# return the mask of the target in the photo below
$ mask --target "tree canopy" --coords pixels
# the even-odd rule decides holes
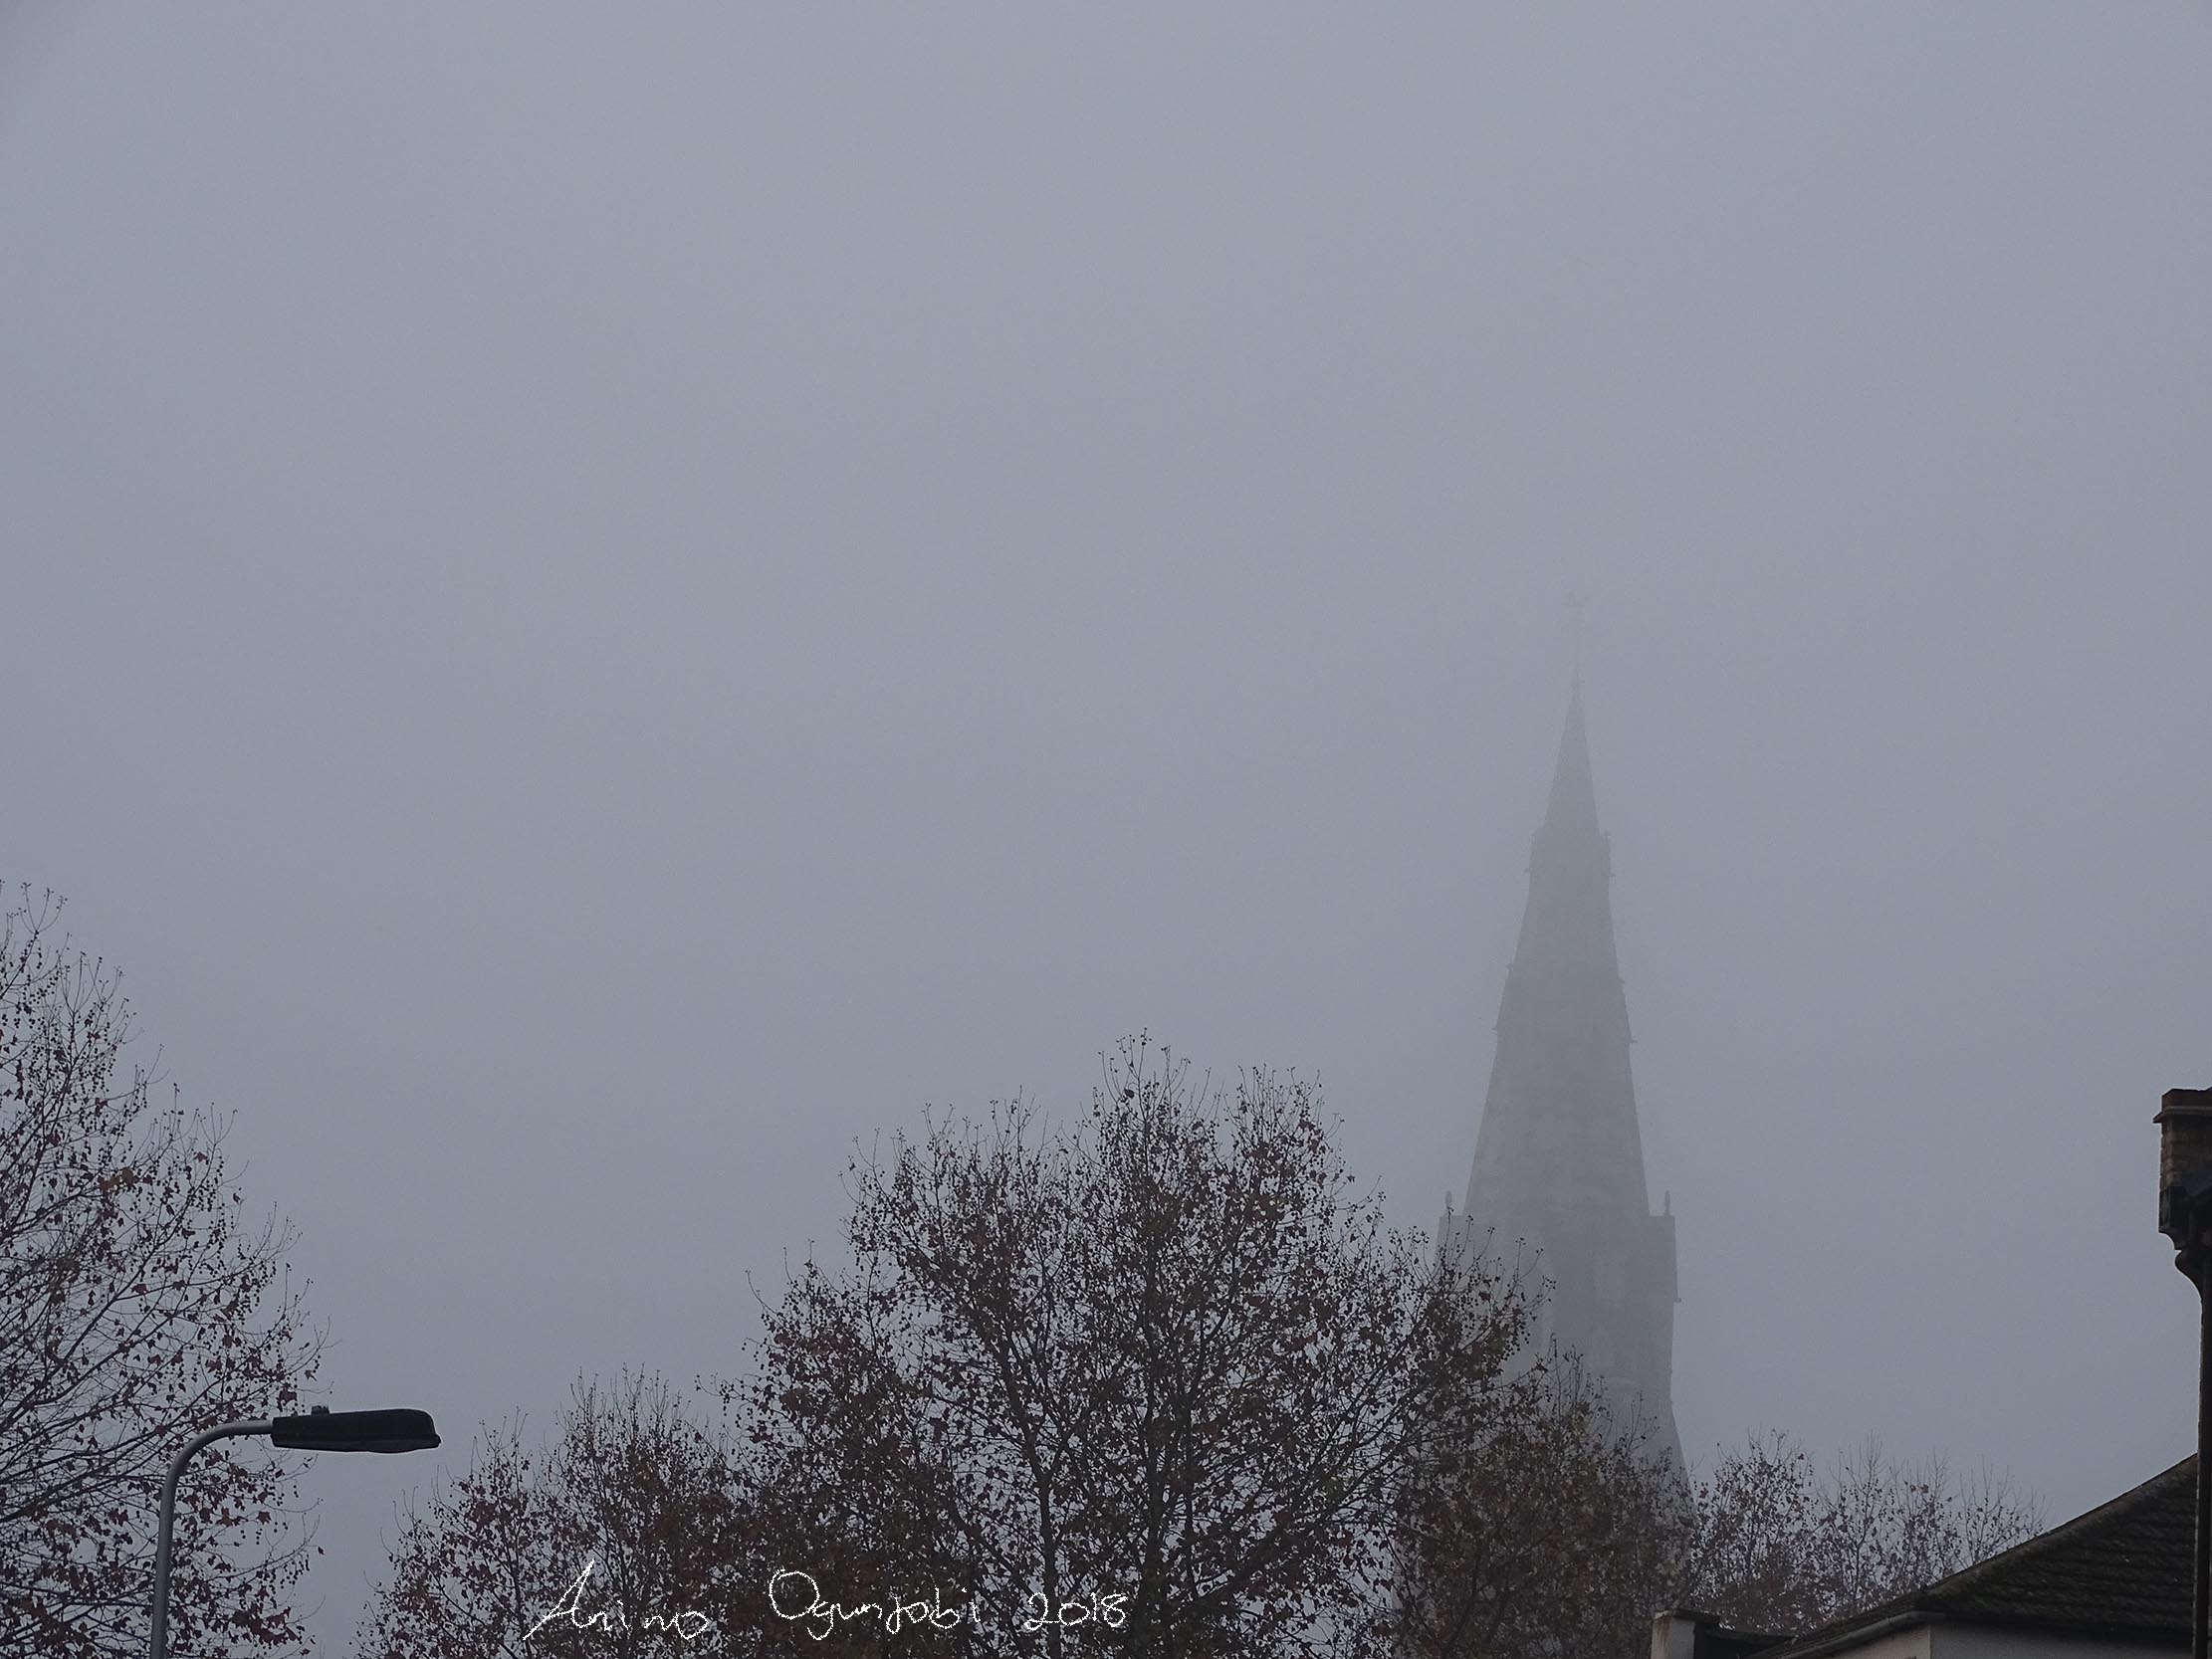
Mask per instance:
[[[1448,1407],[1468,1419],[1503,1407],[1505,1366],[1526,1333],[1525,1307],[1510,1283],[1441,1266],[1422,1239],[1389,1230],[1375,1196],[1357,1194],[1308,1083],[1255,1070],[1223,1089],[1139,1040],[1115,1051],[1084,1119],[1060,1131],[1018,1100],[979,1122],[932,1120],[922,1136],[850,1166],[849,1265],[807,1263],[774,1306],[752,1402],[778,1490],[809,1536],[842,1540],[841,1582],[954,1584],[988,1614],[967,1635],[975,1652],[1071,1652],[1076,1629],[1132,1654],[1348,1652],[1369,1635],[1389,1571],[1389,1520],[1405,1458]],[[1033,1631],[1005,1622],[1021,1608],[1042,1621]]]
[[[190,1434],[224,1421],[294,1411],[322,1347],[282,1262],[292,1234],[275,1218],[253,1223],[222,1156],[227,1121],[177,1102],[156,1106],[149,1070],[124,1062],[132,1021],[113,969],[53,936],[58,901],[34,905],[26,892],[0,916],[0,1651],[82,1656],[142,1653],[158,1485],[167,1459]],[[179,1493],[170,1630],[177,1652],[277,1649],[300,1636],[288,1591],[304,1568],[305,1538],[286,1467],[268,1451],[231,1440],[204,1452]]]
[[[1796,1632],[2027,1536],[2039,1517],[2007,1491],[1862,1457],[1829,1482],[1787,1441],[1758,1436],[1693,1487],[1634,1422],[1617,1421],[1574,1355],[1528,1348],[1540,1289],[1487,1262],[1462,1265],[1385,1223],[1378,1195],[1356,1191],[1311,1085],[1259,1070],[1221,1087],[1139,1039],[1113,1052],[1085,1111],[1060,1126],[1019,1098],[975,1116],[940,1113],[850,1161],[841,1251],[807,1259],[769,1297],[751,1370],[685,1402],[658,1381],[580,1386],[548,1444],[534,1453],[512,1425],[485,1435],[470,1473],[407,1516],[389,1581],[357,1646],[363,1659],[503,1659],[719,1650],[768,1654],[1340,1656],[1344,1659],[1633,1659],[1659,1607],[1697,1604],[1749,1627]]]

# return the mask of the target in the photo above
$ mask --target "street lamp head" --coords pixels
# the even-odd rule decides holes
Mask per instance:
[[[362,1451],[396,1453],[435,1448],[441,1443],[429,1413],[408,1408],[334,1413],[319,1406],[312,1414],[275,1418],[268,1431],[275,1446],[312,1451]]]
[[[2161,1128],[2158,1226],[2184,1257],[2194,1257],[2204,1242],[2193,1234],[2203,1227],[2202,1202],[2212,1191],[2212,1090],[2174,1089],[2163,1094],[2160,1112],[2154,1120]]]

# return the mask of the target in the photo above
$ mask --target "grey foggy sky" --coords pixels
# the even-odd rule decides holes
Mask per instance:
[[[1568,679],[1567,593],[1589,592],[1586,689],[1651,1178],[1680,1217],[1675,1408],[1692,1459],[1758,1425],[1996,1462],[2071,1515],[2184,1455],[2193,1429],[2193,1308],[2153,1227],[2157,1094],[2210,1083],[2206,626],[2212,604],[2212,22],[2200,5],[2057,6],[2052,5],[1092,9],[10,9],[0,22],[0,876],[66,892],[74,936],[112,959],[184,1096],[235,1110],[250,1195],[299,1221],[335,1403],[433,1408],[457,1468],[479,1419],[550,1414],[578,1370],[731,1371],[784,1254],[836,1235],[853,1139],[1022,1089],[1072,1112],[1114,1038],[1143,1027],[1220,1073],[1255,1061],[1319,1076],[1353,1163],[1422,1228],[1463,1183]],[[415,1460],[325,1460],[321,1632],[349,1628]]]

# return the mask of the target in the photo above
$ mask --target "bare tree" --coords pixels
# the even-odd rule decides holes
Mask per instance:
[[[1510,1404],[1479,1422],[1446,1420],[1416,1462],[1401,1492],[1398,1541],[1401,1572],[1393,1615],[1394,1652],[1406,1659],[1517,1659],[1523,1655],[1631,1655],[1648,1646],[1651,1616],[1670,1599],[1682,1556],[1689,1494],[1671,1462],[1654,1451],[1647,1424],[1617,1422],[1574,1356],[1553,1350],[1514,1376]]]
[[[845,1601],[932,1584],[954,1587],[974,1616],[936,1637],[952,1652],[1064,1654],[1095,1645],[1146,1656],[1372,1652],[1388,1580],[1390,1517],[1406,1460],[1444,1407],[1481,1417],[1507,1400],[1501,1373],[1528,1327],[1516,1288],[1496,1278],[1440,1269],[1422,1243],[1386,1230],[1375,1198],[1354,1196],[1309,1085],[1259,1072],[1220,1092],[1140,1040],[1116,1051],[1085,1120],[1059,1134],[1018,1101],[978,1124],[932,1122],[923,1137],[851,1165],[850,1268],[807,1263],[768,1315],[765,1362],[753,1395],[776,1489],[818,1542],[842,1541],[842,1570],[877,1576],[826,1591]]]
[[[282,1267],[292,1234],[273,1219],[251,1226],[221,1154],[226,1123],[203,1112],[153,1108],[147,1070],[121,1071],[131,1021],[113,970],[50,937],[58,900],[34,908],[27,892],[0,917],[0,1652],[114,1656],[142,1652],[157,1488],[167,1458],[188,1435],[225,1420],[293,1411],[319,1360],[320,1341]],[[305,1567],[306,1541],[290,1472],[270,1455],[230,1441],[201,1456],[180,1494],[170,1630],[178,1653],[281,1648],[300,1636],[288,1593]]]
[[[1555,1353],[1514,1380],[1533,1402],[1500,1411],[1488,1433],[1439,1437],[1409,1483],[1401,1503],[1401,1569],[1393,1650],[1408,1659],[1573,1654],[1631,1659],[1648,1650],[1650,1617],[1662,1606],[1696,1606],[1739,1628],[1795,1635],[1923,1586],[2032,1536],[2042,1527],[2042,1507],[1987,1471],[1962,1480],[1938,1457],[1907,1466],[1886,1459],[1876,1441],[1840,1458],[1828,1475],[1783,1434],[1756,1435],[1692,1486],[1652,1453],[1640,1426],[1615,1424],[1572,1357]]]
[[[2044,1524],[2042,1504],[1987,1470],[1962,1478],[1937,1456],[1915,1464],[1896,1464],[1874,1439],[1840,1458],[1825,1477],[1808,1454],[1781,1433],[1768,1433],[1719,1458],[1710,1477],[1698,1484],[1677,1601],[1706,1609],[1740,1627],[1786,1633],[1805,1631],[1917,1588],[2032,1537]]]
[[[579,1381],[550,1446],[527,1448],[518,1421],[479,1436],[468,1473],[423,1503],[407,1505],[387,1580],[354,1640],[361,1659],[624,1659],[666,1651],[726,1651],[729,1638],[757,1617],[756,1545],[745,1535],[741,1480],[726,1427],[689,1410],[661,1379],[627,1375],[610,1388]]]

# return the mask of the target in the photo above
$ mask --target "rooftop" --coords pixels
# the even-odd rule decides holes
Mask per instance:
[[[2192,1456],[2099,1508],[1912,1593],[1762,1651],[1759,1659],[1806,1659],[1850,1645],[1875,1627],[1944,1620],[2138,1640],[2188,1642],[2191,1627],[2196,1459]]]

